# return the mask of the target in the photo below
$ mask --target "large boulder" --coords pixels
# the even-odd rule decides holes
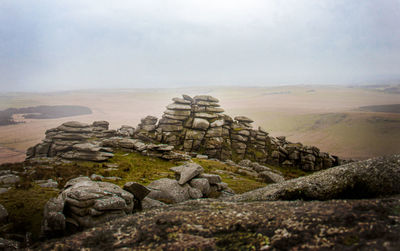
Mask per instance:
[[[179,184],[177,180],[165,178],[163,178],[152,182],[146,187],[152,191],[148,194],[148,198],[168,203],[177,203],[185,201],[190,199],[189,190],[190,186],[187,184],[183,185],[183,186]]]
[[[125,249],[134,250],[398,250],[400,245],[399,234],[400,229],[399,218],[400,198],[397,196],[392,198],[360,200],[306,201],[268,201],[235,203],[218,201],[209,199],[195,200],[166,207],[161,210],[152,210],[121,218],[114,221],[65,238],[41,243],[36,250],[80,250],[84,249],[103,250]]]
[[[171,170],[178,174],[179,174],[180,178],[179,179],[179,184],[182,185],[186,183],[195,177],[199,175],[204,171],[203,167],[198,164],[194,163],[186,163],[186,164],[179,166],[171,168]]]
[[[396,194],[400,193],[400,155],[394,155],[392,156],[375,158],[363,161],[355,162],[321,171],[315,173],[311,175],[271,185],[239,195],[228,198],[228,200],[235,201],[251,201],[274,200],[294,200],[298,199],[313,200],[326,200],[338,198],[364,198]]]
[[[42,225],[42,233],[48,236],[54,236],[61,235],[65,233],[91,227],[103,222],[132,213],[134,205],[134,195],[122,189],[118,186],[114,184],[105,182],[96,182],[92,181],[87,177],[78,177],[67,182],[63,190],[58,197],[50,199],[45,205],[44,214],[44,219]]]

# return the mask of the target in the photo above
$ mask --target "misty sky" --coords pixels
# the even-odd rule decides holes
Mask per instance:
[[[89,88],[179,87],[184,86],[217,85],[249,85],[253,86],[291,84],[341,84],[367,82],[389,78],[400,78],[400,0],[217,0],[179,1],[157,0],[127,1],[87,0],[0,0],[0,91],[48,91]]]

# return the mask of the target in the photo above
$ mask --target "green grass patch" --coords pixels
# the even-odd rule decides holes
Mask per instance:
[[[196,159],[192,159],[197,163],[201,165],[204,169],[206,173],[212,173],[220,175],[223,182],[227,183],[229,187],[239,194],[253,190],[258,188],[265,187],[266,183],[258,181],[253,177],[237,174],[236,173],[238,169],[237,167],[231,166],[221,162],[212,160]],[[226,173],[216,171],[219,170],[228,172]],[[231,174],[227,173],[229,172],[233,173]]]
[[[134,152],[130,153],[121,152],[117,152],[114,157],[107,162],[113,164],[118,164],[117,170],[111,171],[106,171],[105,169],[101,169],[96,173],[105,176],[114,176],[122,178],[121,180],[117,181],[108,181],[118,185],[123,186],[126,182],[133,181],[140,183],[144,185],[147,185],[153,181],[162,178],[174,178],[174,173],[168,169],[179,164],[175,162],[163,160],[159,158],[153,157],[144,156],[139,153]]]
[[[290,167],[272,166],[267,166],[269,167],[282,173],[282,174],[285,178],[286,179],[291,179],[312,174],[314,172],[309,171],[309,172],[301,170],[301,169],[294,167]]]
[[[12,222],[11,229],[8,231],[19,234],[25,234],[25,232],[31,232],[33,241],[38,240],[40,232],[41,224],[43,217],[43,210],[44,206],[49,199],[58,195],[58,191],[50,188],[42,188],[36,185],[34,185],[28,189],[18,189],[14,188],[5,193],[0,195],[0,202],[7,210],[9,214],[9,222]]]

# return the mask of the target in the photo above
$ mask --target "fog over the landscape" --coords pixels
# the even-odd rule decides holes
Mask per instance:
[[[201,85],[238,85],[327,84],[363,83],[400,78],[400,0],[365,0],[359,1],[337,0],[269,0],[227,0],[177,1],[157,0],[135,1],[75,0],[22,0],[1,0],[0,5],[0,91],[48,91],[72,89],[95,88],[175,87]]]

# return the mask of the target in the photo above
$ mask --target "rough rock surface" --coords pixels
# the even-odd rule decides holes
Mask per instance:
[[[106,221],[132,213],[134,206],[134,195],[111,183],[103,182],[96,182],[92,181],[87,177],[78,177],[67,182],[63,190],[58,197],[50,199],[47,203],[44,210],[44,218],[42,226],[42,233],[48,236],[62,235],[66,232],[73,232],[76,230],[84,229]]]
[[[89,248],[96,250],[112,250],[125,248],[139,250],[183,250],[187,249],[216,250],[308,250],[312,249],[325,250],[397,250],[400,245],[400,199],[399,196],[381,199],[316,201],[274,201],[235,203],[207,200],[191,201],[164,208],[147,211],[113,221],[66,238],[46,242],[37,246],[36,250],[47,250],[51,249],[70,250]]]
[[[229,188],[227,184],[222,182],[220,175],[202,173],[204,172],[203,167],[198,164],[190,162],[186,162],[185,164],[170,168],[171,171],[175,172],[176,180],[172,179],[164,178],[154,181],[147,186],[151,191],[148,195],[149,198],[167,203],[177,203],[192,199],[207,198],[211,192],[224,193],[223,195],[233,195],[234,191]]]
[[[307,171],[312,171],[324,169],[339,165],[340,160],[335,156],[322,152],[316,147],[310,147],[304,146],[300,143],[294,143],[287,141],[285,137],[280,137],[276,138],[269,136],[267,132],[262,128],[254,129],[252,127],[253,120],[245,116],[236,116],[234,119],[225,114],[222,114],[223,110],[218,103],[218,99],[208,95],[199,95],[192,98],[187,95],[183,95],[183,98],[173,98],[173,103],[167,106],[167,109],[157,125],[155,117],[151,117],[151,128],[143,128],[143,121],[149,120],[149,117],[144,118],[137,128],[142,128],[132,137],[141,138],[145,138],[150,141],[168,144],[174,146],[179,150],[183,150],[187,152],[199,153],[210,158],[215,158],[223,160],[235,158],[235,161],[246,159],[250,159],[257,162],[290,167],[298,167]],[[268,177],[265,172],[264,176],[269,180],[279,182],[278,177]]]
[[[46,137],[42,143],[28,149],[26,159],[42,157],[59,157],[67,159],[98,161],[104,161],[113,156],[113,148],[121,148],[128,151],[138,151],[146,155],[160,157],[167,159],[189,159],[182,153],[173,152],[171,148],[168,153],[156,147],[160,142],[172,146],[175,150],[188,152],[222,160],[233,159],[237,161],[248,159],[258,162],[287,167],[297,167],[307,171],[314,171],[329,168],[340,164],[339,158],[328,153],[322,152],[316,147],[304,146],[300,143],[294,143],[287,141],[284,135],[276,138],[272,137],[262,128],[252,129],[253,120],[245,116],[236,116],[234,119],[224,113],[223,109],[219,107],[218,99],[208,95],[199,95],[192,98],[184,94],[182,98],[173,98],[173,103],[167,106],[161,120],[153,116],[148,116],[142,119],[136,129],[126,125],[117,130],[108,130],[109,123],[105,121],[97,121],[90,125],[74,121],[65,123],[58,127],[46,131]],[[264,177],[271,181],[280,182],[274,177],[269,177],[264,172]],[[149,149],[150,144],[154,146]]]
[[[303,199],[306,200],[326,200],[338,198],[369,198],[377,196],[397,194],[400,193],[400,155],[394,155],[392,156],[375,158],[363,161],[355,162],[340,166],[317,172],[311,175],[302,177],[271,185],[239,195],[234,196],[226,199],[233,201],[287,200]]]

